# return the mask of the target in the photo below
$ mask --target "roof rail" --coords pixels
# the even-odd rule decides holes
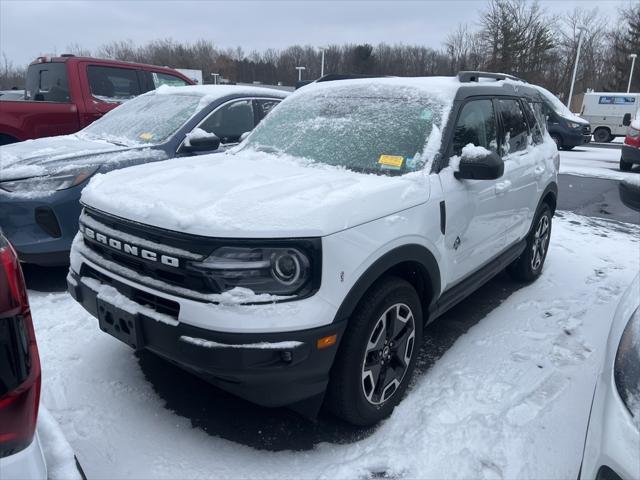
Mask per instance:
[[[481,78],[493,79],[497,81],[508,79],[517,81],[521,81],[526,83],[526,81],[518,77],[506,74],[501,73],[497,73],[478,71],[460,71],[457,75],[458,80],[463,83],[476,82]]]
[[[73,54],[63,53],[65,54],[61,54],[60,57],[65,58],[75,57],[75,55]]]

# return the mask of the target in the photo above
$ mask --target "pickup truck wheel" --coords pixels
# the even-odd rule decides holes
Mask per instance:
[[[535,218],[532,229],[527,237],[525,250],[507,269],[510,274],[514,279],[519,281],[530,282],[536,279],[540,276],[548,250],[551,235],[552,217],[551,210],[545,202],[541,207]]]
[[[327,393],[327,407],[338,417],[352,424],[363,426],[372,425],[389,416],[401,399],[408,385],[415,366],[417,354],[421,345],[423,321],[421,305],[415,289],[406,281],[395,277],[389,277],[379,282],[367,292],[351,317],[334,363]]]
[[[631,171],[633,164],[632,162],[628,162],[624,161],[621,157],[619,167],[621,171]]]

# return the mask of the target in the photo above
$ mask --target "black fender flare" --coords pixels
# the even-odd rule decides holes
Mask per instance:
[[[424,246],[417,244],[408,244],[393,249],[386,253],[374,262],[357,280],[342,302],[334,318],[334,323],[348,320],[365,294],[375,282],[381,278],[385,273],[396,266],[410,261],[418,265],[425,280],[429,282],[431,293],[428,304],[423,301],[425,323],[433,307],[441,292],[441,283],[440,270],[437,262],[431,251]]]

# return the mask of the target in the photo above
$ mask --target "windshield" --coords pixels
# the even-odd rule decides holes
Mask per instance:
[[[361,84],[301,93],[285,101],[268,116],[247,140],[246,147],[261,151],[281,153],[364,172],[401,173],[417,170],[424,166],[426,159],[421,155],[434,124],[439,126],[443,112],[443,104],[422,90],[402,86]]]
[[[192,116],[197,112],[202,97],[197,95],[158,94],[153,93],[138,97],[121,105],[84,129],[82,133],[88,136],[126,145],[133,144],[157,144],[167,139],[179,129]]]

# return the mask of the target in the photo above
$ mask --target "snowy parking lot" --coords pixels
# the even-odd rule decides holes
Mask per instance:
[[[517,288],[501,275],[425,330],[426,340],[413,386],[391,417],[375,429],[358,431],[324,415],[314,424],[287,411],[263,409],[233,398],[151,355],[136,356],[129,348],[98,330],[97,322],[64,292],[29,291],[43,368],[42,403],[57,423],[90,478],[577,478],[592,395],[616,301],[640,269],[640,226],[561,212],[555,217],[549,254],[542,277],[533,284]],[[581,147],[561,154],[561,173],[615,179],[639,173],[616,173],[619,149]],[[60,462],[53,461],[52,478],[63,478]],[[49,420],[41,432],[51,437]],[[65,451],[46,451],[64,457]]]

